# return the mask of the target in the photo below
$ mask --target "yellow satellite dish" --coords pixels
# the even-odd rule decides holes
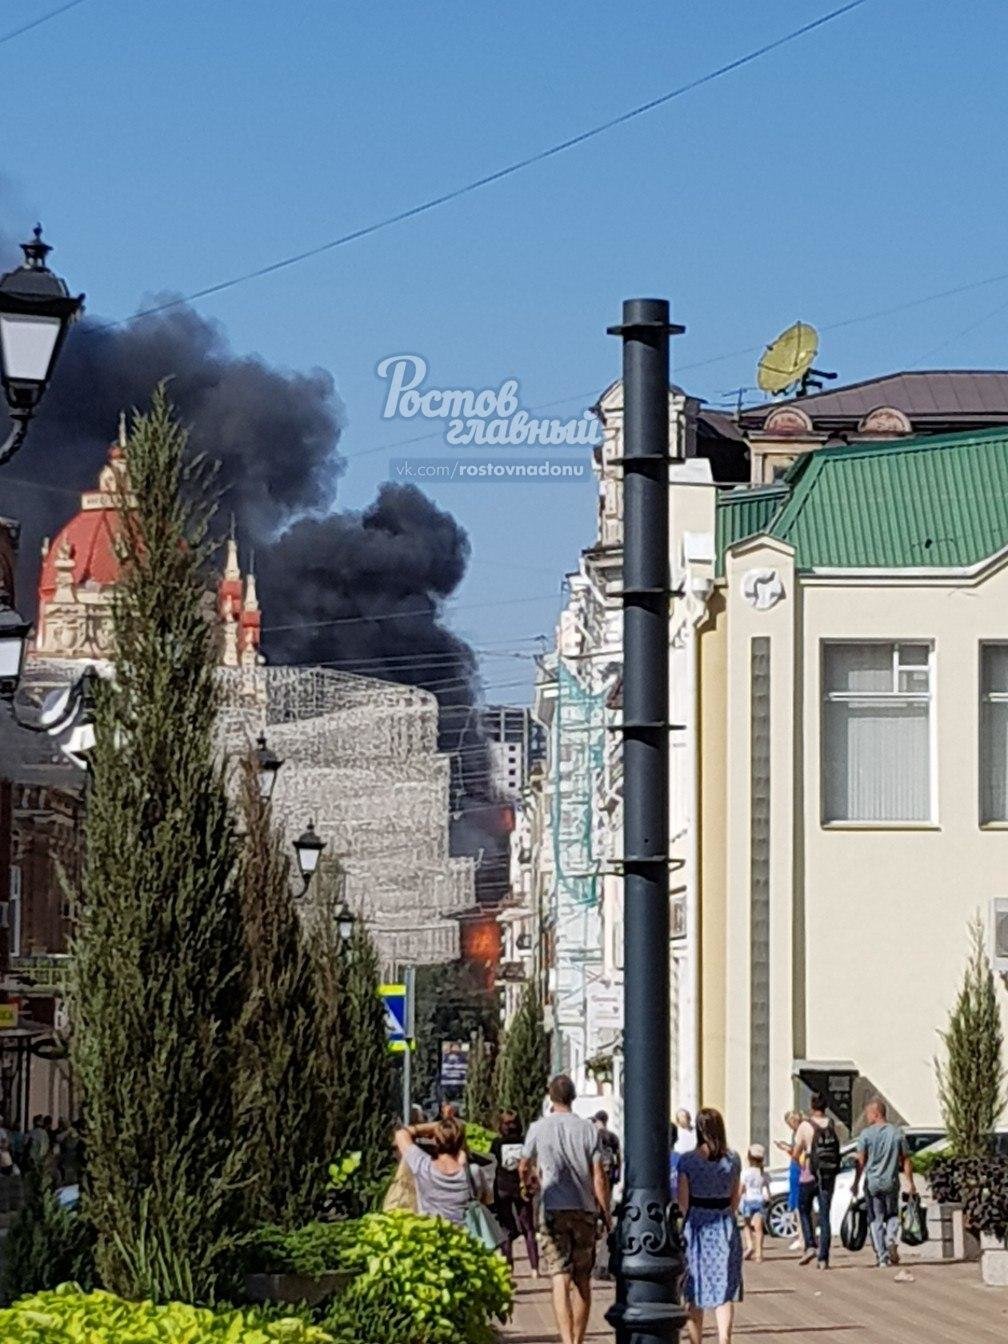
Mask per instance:
[[[760,389],[771,394],[781,394],[798,383],[804,391],[815,358],[818,352],[818,332],[811,325],[798,321],[780,334],[766,349],[758,364],[757,381]]]

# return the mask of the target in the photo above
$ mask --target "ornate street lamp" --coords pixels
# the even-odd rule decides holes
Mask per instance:
[[[41,225],[36,225],[32,241],[21,245],[25,260],[20,266],[0,277],[0,380],[13,424],[10,434],[0,450],[0,464],[6,462],[20,447],[24,440],[29,422],[50,380],[55,363],[70,325],[82,311],[84,295],[71,296],[65,282],[48,268],[45,260],[52,248],[41,239]]]
[[[356,923],[356,917],[343,900],[335,912],[335,921],[340,940],[345,944],[349,944],[352,939]]]
[[[303,893],[307,891],[318,865],[321,854],[326,847],[326,842],[317,835],[313,821],[309,819],[306,829],[293,843],[304,886]]]
[[[269,748],[264,734],[260,734],[257,740],[257,747],[254,756],[259,785],[260,798],[264,804],[268,804],[271,798],[275,784],[277,774],[283,763]]]
[[[0,608],[0,698],[10,699],[14,696],[20,681],[26,648],[31,626],[4,600]]]

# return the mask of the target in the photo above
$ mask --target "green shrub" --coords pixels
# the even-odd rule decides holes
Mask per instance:
[[[94,1235],[92,1227],[75,1211],[61,1206],[54,1192],[51,1180],[33,1172],[26,1176],[26,1202],[14,1218],[3,1244],[3,1267],[0,1279],[0,1298],[6,1304],[24,1295],[54,1288],[63,1282],[74,1281],[89,1289],[94,1283]]]
[[[469,1151],[478,1156],[488,1156],[490,1153],[492,1141],[498,1137],[497,1133],[479,1124],[465,1122],[465,1135],[466,1145]]]
[[[358,1222],[329,1222],[315,1221],[297,1229],[289,1231],[273,1226],[261,1228],[250,1241],[248,1259],[248,1267],[251,1272],[294,1273],[316,1278],[327,1271],[343,1267],[343,1249],[356,1233]]]
[[[309,1324],[295,1316],[272,1320],[270,1312],[203,1309],[176,1302],[158,1307],[150,1302],[131,1302],[101,1291],[87,1293],[70,1283],[56,1289],[24,1298],[0,1312],[0,1337],[4,1344],[128,1344],[331,1344],[331,1336],[323,1329]]]
[[[254,1268],[274,1272],[296,1272],[312,1276],[336,1269],[353,1270],[357,1277],[327,1306],[324,1324],[339,1344],[491,1344],[494,1336],[490,1321],[511,1311],[512,1287],[504,1259],[478,1245],[463,1228],[436,1218],[399,1211],[369,1215],[355,1222],[313,1223],[291,1233],[268,1227],[259,1232],[252,1250]]]
[[[484,1249],[463,1228],[440,1219],[398,1211],[369,1215],[355,1224],[343,1224],[345,1241],[341,1255],[341,1267],[357,1270],[359,1275],[334,1302],[324,1322],[339,1344],[492,1344],[495,1335],[490,1321],[510,1313],[513,1293],[508,1269],[502,1257]]]
[[[1002,1240],[1008,1239],[1008,1157],[978,1157],[968,1158],[946,1157],[934,1164],[930,1173],[931,1194],[936,1201],[944,1203],[962,1203],[965,1221],[976,1231],[990,1234]]]

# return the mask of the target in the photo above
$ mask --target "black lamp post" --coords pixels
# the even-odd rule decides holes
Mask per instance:
[[[283,763],[269,748],[264,734],[260,734],[257,740],[257,747],[254,757],[259,786],[260,798],[264,804],[268,804],[271,799],[277,775]]]
[[[20,447],[24,440],[29,422],[50,380],[54,366],[70,325],[82,311],[84,295],[71,296],[65,282],[48,268],[45,260],[52,248],[41,239],[41,225],[37,225],[31,242],[21,244],[25,259],[20,266],[0,277],[0,380],[13,424],[10,434],[0,449],[0,464],[6,462]]]
[[[685,329],[671,324],[668,301],[654,299],[625,300],[622,324],[609,330],[623,340],[623,617],[624,997],[624,1082],[625,1160],[624,1191],[614,1243],[617,1296],[607,1316],[620,1344],[650,1344],[677,1340],[686,1315],[677,1297],[682,1260],[678,1221],[670,1205],[669,1164],[670,1067],[668,787],[669,447],[668,400],[669,336]]]
[[[309,819],[306,829],[293,843],[304,886],[302,894],[306,893],[317,868],[321,854],[326,847],[326,842],[317,835],[313,821]]]
[[[20,681],[27,642],[32,628],[8,603],[5,595],[0,595],[0,698],[9,699],[13,697]]]
[[[356,924],[356,918],[344,900],[340,903],[335,912],[335,921],[340,940],[344,945],[348,945],[352,940]]]

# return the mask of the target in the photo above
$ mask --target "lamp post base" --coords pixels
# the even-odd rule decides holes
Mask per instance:
[[[683,1270],[678,1209],[667,1205],[667,1192],[659,1189],[632,1189],[627,1191],[620,1207],[617,1227],[612,1236],[613,1248],[612,1264],[617,1284],[616,1300],[606,1315],[607,1322],[613,1326],[618,1344],[676,1344],[687,1318],[679,1293]]]

